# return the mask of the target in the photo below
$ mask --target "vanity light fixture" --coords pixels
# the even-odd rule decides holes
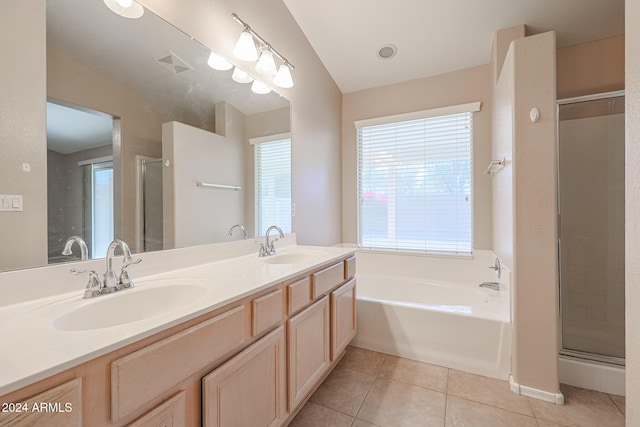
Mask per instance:
[[[276,74],[276,65],[274,60],[272,51],[268,48],[263,48],[262,52],[255,67],[256,71],[265,75],[272,76]]]
[[[258,53],[253,37],[248,30],[248,26],[240,35],[240,36],[234,47],[233,52],[234,56],[239,59],[245,61],[254,61],[258,60]]]
[[[140,4],[133,0],[103,0],[104,4],[113,12],[123,17],[132,19],[136,19],[142,17],[144,13],[144,8]]]
[[[224,58],[212,51],[208,59],[208,65],[213,69],[220,71],[225,71],[231,69],[234,65],[228,61]]]
[[[274,77],[273,82],[276,86],[284,88],[289,88],[293,87],[293,82],[290,70],[290,65],[286,62],[280,66],[278,71]]]
[[[257,80],[254,80],[252,85],[251,88],[252,92],[256,93],[257,94],[266,94],[270,92],[271,92],[271,87],[270,89],[267,85],[260,81],[256,79]]]
[[[255,68],[258,73],[269,77],[273,77],[272,83],[278,87],[287,88],[293,87],[293,83],[291,71],[294,67],[291,63],[259,35],[245,22],[236,15],[238,14],[232,13],[232,18],[242,25],[244,28],[233,50],[234,55],[239,59],[246,61],[257,61]],[[281,65],[277,69],[274,56],[281,60]],[[259,58],[256,44],[261,52]]]
[[[232,75],[232,79],[238,83],[248,83],[253,82],[254,78],[243,70],[237,67],[235,67],[233,72]]]

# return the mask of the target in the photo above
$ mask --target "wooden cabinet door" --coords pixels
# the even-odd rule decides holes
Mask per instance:
[[[330,365],[330,326],[329,297],[325,296],[297,315],[288,320],[289,368],[289,410],[291,411],[304,399],[307,394],[316,384],[319,379]]]
[[[281,326],[264,337],[203,378],[202,382],[203,422],[204,427],[242,427],[247,426],[258,427],[279,426],[287,416],[286,407],[286,376],[285,357],[286,353],[284,327]]]
[[[331,330],[332,334],[331,351],[331,359],[335,360],[338,355],[345,349],[356,333],[356,281],[353,279],[331,293]]]

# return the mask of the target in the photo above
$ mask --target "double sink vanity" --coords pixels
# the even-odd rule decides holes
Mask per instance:
[[[340,359],[356,331],[355,266],[354,248],[298,246],[288,237],[275,255],[261,257],[244,241],[144,254],[142,265],[130,268],[136,286],[113,294],[83,299],[83,286],[57,285],[56,280],[69,266],[46,267],[28,274],[51,278],[55,291],[37,299],[13,289],[9,304],[0,305],[0,340],[3,348],[0,359],[0,425],[89,426],[278,426],[287,424]],[[1,286],[10,274],[19,277],[20,272],[0,273]]]

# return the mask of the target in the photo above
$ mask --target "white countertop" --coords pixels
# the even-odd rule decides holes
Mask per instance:
[[[303,252],[310,255],[298,264],[275,264],[266,262],[270,257],[260,258],[254,253],[154,274],[139,276],[131,269],[136,288],[89,299],[83,299],[84,290],[82,286],[75,290],[0,306],[0,342],[2,346],[0,353],[0,396],[90,360],[216,309],[258,291],[355,252],[354,248],[302,246],[296,245],[279,249],[277,256]],[[66,331],[54,329],[54,320],[70,311],[106,298],[117,298],[125,293],[144,292],[153,295],[151,288],[182,283],[194,284],[205,289],[204,294],[194,300],[173,309],[145,319],[103,328],[74,331]]]

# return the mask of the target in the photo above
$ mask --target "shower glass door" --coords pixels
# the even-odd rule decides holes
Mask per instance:
[[[562,337],[562,352],[570,355],[620,364],[624,363],[625,342],[624,223],[624,184],[625,176],[624,143],[624,94],[617,93],[605,95],[598,99],[559,101],[559,222]]]

